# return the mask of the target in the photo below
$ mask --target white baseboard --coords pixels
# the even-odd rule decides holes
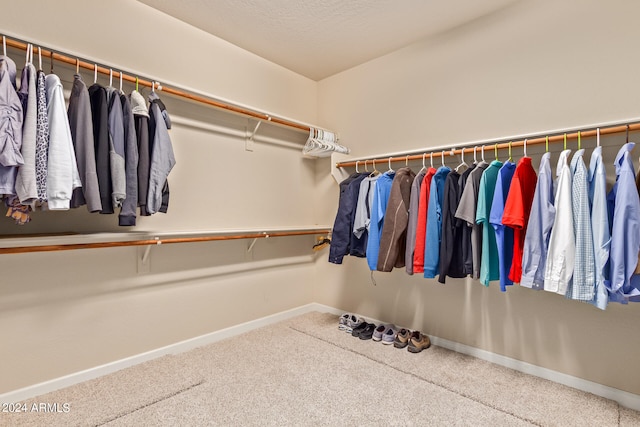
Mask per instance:
[[[153,350],[92,368],[16,390],[0,394],[0,402],[5,403],[19,402],[57,390],[106,375],[132,366],[167,355],[177,354],[247,332],[265,326],[269,325],[297,316],[314,311],[326,311],[314,304],[308,304],[299,307],[240,324]]]
[[[317,303],[311,303],[305,305],[227,328],[144,353],[103,365],[0,395],[0,402],[6,403],[23,401],[34,397],[89,380],[169,354],[177,354],[247,332],[262,327],[304,314],[315,311],[341,315],[343,310]],[[625,407],[640,411],[640,395],[631,393],[562,373],[473,347],[436,337],[431,337],[433,344],[445,348],[525,373],[559,383],[615,401]],[[384,323],[379,320],[366,317],[370,321],[377,323]]]
[[[545,379],[618,402],[622,406],[635,410],[640,412],[640,395],[635,394],[573,376],[535,365],[495,353],[437,337],[430,336],[431,341],[434,345],[445,348],[483,360],[531,375]],[[318,311],[341,315],[345,311],[320,304],[315,304]],[[370,322],[378,324],[387,322],[364,316]]]

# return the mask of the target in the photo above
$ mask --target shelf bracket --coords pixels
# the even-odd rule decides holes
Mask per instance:
[[[253,239],[247,250],[247,253],[250,253],[252,250],[258,239],[257,237]],[[264,238],[269,238],[269,234],[267,232],[263,232]]]
[[[146,245],[143,250],[142,246],[139,248],[138,265],[138,273],[149,273],[150,269],[149,257],[152,245]],[[154,237],[155,242],[156,240],[156,245],[161,245],[162,243],[159,237]],[[139,255],[142,250],[142,256]]]

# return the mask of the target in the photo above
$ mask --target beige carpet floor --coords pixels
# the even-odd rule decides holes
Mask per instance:
[[[69,413],[0,413],[0,426],[203,426],[214,425],[237,426],[363,426],[367,425],[468,426],[640,426],[640,413],[621,407],[613,401],[434,346],[416,355],[371,341],[362,341],[338,330],[336,315],[310,313],[182,354],[164,357],[93,380],[35,398],[24,403],[29,408],[35,403],[69,403]]]

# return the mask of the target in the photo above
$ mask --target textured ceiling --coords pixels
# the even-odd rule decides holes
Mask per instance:
[[[417,41],[462,24],[506,6],[515,0],[282,0],[137,0],[284,67],[315,80],[319,80],[396,50]]]

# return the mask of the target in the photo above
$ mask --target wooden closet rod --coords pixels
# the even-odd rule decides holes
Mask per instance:
[[[100,242],[91,243],[69,244],[26,246],[0,248],[0,254],[11,254],[41,252],[49,252],[82,249],[105,248],[132,246],[147,246],[180,243],[189,243],[230,240],[248,239],[308,235],[329,233],[330,229],[318,229],[314,230],[262,233],[254,233],[213,236],[183,237],[147,239],[128,241]]]
[[[509,142],[498,142],[506,140],[502,138],[492,143],[487,143],[486,141],[481,144],[458,149],[444,149],[445,156],[473,153],[475,147],[480,150],[483,145],[486,153],[488,150],[503,149],[524,146],[524,139],[513,140]],[[590,127],[586,130],[580,132],[581,137],[592,137],[597,135],[597,129],[599,129],[601,135],[620,133],[640,130],[640,123],[635,122],[624,123],[596,128]],[[359,165],[364,165],[365,160],[369,165],[374,160],[381,163],[394,162],[405,162],[409,160],[423,160],[423,154],[386,157],[373,157],[368,159],[340,162],[335,165],[339,168],[352,167]],[[537,134],[532,138],[526,138],[527,146],[534,145],[545,144],[547,135]],[[565,133],[558,133],[554,130],[553,135],[548,136],[549,143],[563,142]],[[425,149],[424,153],[433,153],[433,157],[442,157],[442,148],[437,151],[432,151]],[[578,131],[566,133],[567,139],[577,139],[578,135]]]
[[[192,93],[163,85],[160,87],[159,83],[125,74],[120,71],[112,70],[113,77],[119,79],[121,73],[123,80],[151,88],[155,85],[155,89],[175,96],[184,98],[210,106],[253,118],[258,120],[267,121],[296,129],[301,131],[310,132],[310,126],[245,108]],[[96,64],[84,61],[49,50],[40,48],[42,56],[61,62],[76,66],[93,71]],[[27,43],[5,36],[7,46],[27,51]],[[110,75],[111,69],[100,66],[97,66],[97,71],[102,74]],[[33,45],[34,57],[37,53],[37,47]]]

